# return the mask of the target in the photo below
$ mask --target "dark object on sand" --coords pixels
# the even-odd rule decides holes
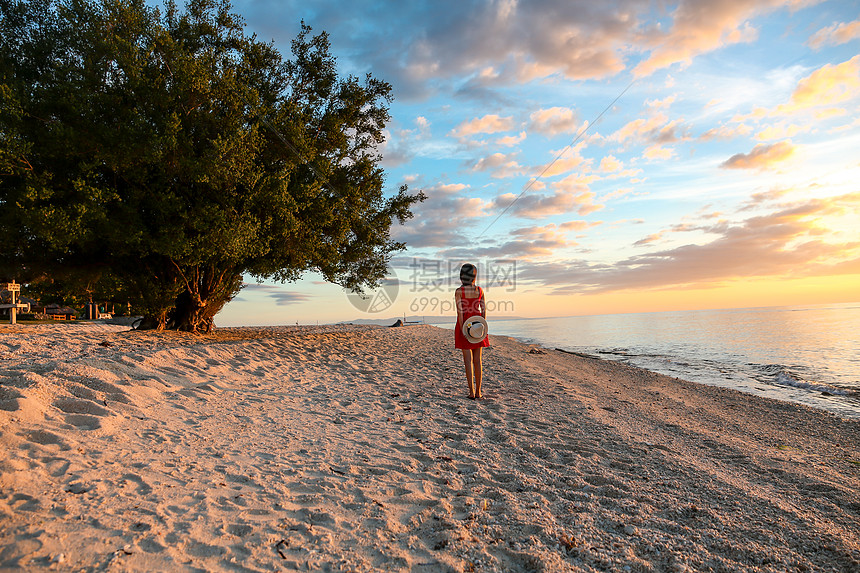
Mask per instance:
[[[393,327],[399,327],[404,326],[404,324],[403,320],[399,319],[396,322],[390,326]]]

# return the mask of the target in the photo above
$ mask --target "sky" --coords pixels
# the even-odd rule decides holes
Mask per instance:
[[[391,235],[408,246],[393,258],[390,279],[361,299],[311,273],[295,283],[258,282],[246,276],[246,286],[215,320],[220,325],[323,323],[410,315],[432,320],[455,316],[452,304],[461,263],[478,265],[478,284],[485,286],[489,318],[538,317],[856,302],[860,295],[860,0],[689,0],[678,2],[563,0],[531,1],[235,0],[234,7],[260,39],[271,39],[286,56],[303,20],[316,32],[327,32],[341,72],[363,77],[367,72],[392,84],[394,99],[382,153],[388,194],[403,184],[428,196],[405,225],[394,224]]]

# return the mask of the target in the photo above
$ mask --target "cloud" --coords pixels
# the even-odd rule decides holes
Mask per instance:
[[[477,134],[485,133],[490,134],[512,130],[514,126],[513,117],[501,117],[497,115],[486,115],[482,117],[463,122],[456,127],[451,131],[451,135],[460,138],[468,137]]]
[[[596,180],[602,179],[598,175],[578,173],[573,173],[560,180],[552,183],[552,188],[571,192],[578,191],[587,191],[589,187],[588,186]]]
[[[681,120],[669,120],[667,115],[660,111],[646,118],[639,118],[629,122],[609,136],[609,140],[627,144],[645,144],[657,148],[667,144],[689,139],[686,127]],[[658,157],[666,154],[664,152],[657,152]]]
[[[542,227],[526,227],[513,230],[509,235],[514,238],[499,245],[480,249],[481,256],[529,259],[550,257],[557,256],[560,249],[576,246],[576,242],[568,240],[565,233],[559,231],[553,223]]]
[[[495,143],[502,146],[509,147],[515,146],[525,140],[527,136],[525,130],[519,134],[515,136],[507,136],[497,139]]]
[[[554,136],[566,133],[576,133],[579,129],[577,117],[574,111],[568,108],[557,107],[546,109],[542,109],[532,113],[530,116],[529,130],[538,133],[549,136]]]
[[[578,246],[577,242],[568,238],[569,233],[582,230],[602,224],[600,222],[570,221],[558,225],[553,223],[541,226],[533,226],[518,228],[511,231],[503,241],[497,243],[464,247],[455,247],[440,253],[447,258],[464,260],[484,258],[531,260],[551,258],[557,258],[563,250]]]
[[[422,116],[418,116],[415,121],[416,124],[419,130],[422,134],[428,134],[431,123],[428,119]]]
[[[552,194],[526,193],[517,200],[515,195],[511,193],[504,194],[497,197],[494,202],[496,208],[502,210],[507,209],[508,214],[531,219],[538,219],[562,214],[575,212],[582,216],[587,215],[603,208],[603,205],[595,204],[593,200],[595,193],[585,190],[573,191],[559,190]]]
[[[780,124],[766,127],[766,128],[756,134],[755,138],[761,141],[766,141],[789,138],[801,133],[810,131],[812,127],[811,125],[801,126],[794,124],[786,125],[780,122]]]
[[[792,95],[789,103],[778,106],[775,112],[786,114],[814,107],[829,106],[858,97],[860,93],[860,54],[849,60],[836,65],[827,64],[812,73],[799,81]]]
[[[839,117],[847,115],[847,110],[843,108],[826,108],[826,109],[815,111],[815,118],[819,120],[826,120],[835,117]]]
[[[392,138],[389,131],[385,130],[385,138],[382,143],[378,146],[378,151],[382,157],[381,163],[383,167],[390,168],[395,168],[408,163],[413,159],[414,153],[408,142],[412,140],[409,136],[409,130],[402,130],[396,139]]]
[[[247,283],[243,285],[242,292],[257,292],[274,300],[276,305],[283,306],[307,302],[313,299],[313,296],[305,293],[283,290],[279,287],[270,285]],[[238,300],[246,300],[243,296]]]
[[[671,106],[671,104],[675,102],[677,96],[671,95],[673,96],[668,96],[660,100],[646,100],[645,105],[650,108],[656,109],[667,108]]]
[[[562,153],[558,151],[554,150],[550,152],[554,158],[545,164],[534,167],[533,172],[545,178],[557,176],[581,168],[585,170],[590,169],[591,159],[584,158],[580,153],[587,143],[581,142],[572,148],[566,149]]]
[[[751,127],[742,123],[734,127],[722,126],[710,129],[701,135],[699,136],[699,140],[705,141],[714,140],[726,140],[741,136],[746,136],[752,131]]]
[[[734,155],[720,165],[721,168],[742,169],[767,169],[774,164],[787,160],[794,154],[796,147],[789,141],[782,141],[771,145],[761,144],[756,145],[749,154],[739,153]]]
[[[519,277],[554,287],[557,294],[576,292],[598,293],[624,290],[705,287],[747,278],[772,277],[828,276],[836,274],[851,274],[860,272],[860,241],[827,242],[827,217],[843,215],[860,209],[860,192],[827,199],[815,199],[783,207],[777,211],[733,223],[722,221],[700,229],[717,237],[703,244],[689,244],[670,249],[632,256],[613,264],[590,264],[584,261],[574,260],[563,263],[524,265]]]
[[[393,240],[405,242],[411,248],[441,248],[464,243],[477,219],[488,215],[491,205],[482,199],[468,196],[469,187],[462,184],[440,184],[423,189],[427,197],[425,201],[412,207],[414,216],[403,225],[394,225],[391,229]]]
[[[558,0],[531,2],[476,0],[448,0],[401,2],[390,0],[356,0],[345,6],[340,0],[318,0],[310,3],[297,0],[261,0],[242,3],[241,10],[251,27],[264,37],[273,39],[287,49],[302,19],[318,31],[329,30],[335,51],[353,67],[390,81],[399,100],[431,97],[440,90],[452,92],[462,88],[465,93],[484,98],[490,93],[481,87],[520,83],[556,76],[574,80],[607,78],[620,73],[647,53],[647,59],[635,68],[639,76],[726,45],[751,39],[756,33],[747,20],[790,3],[786,0],[683,0],[667,18],[659,3],[631,0],[601,3]],[[667,28],[649,27],[648,23],[660,19]]]
[[[663,160],[670,159],[674,154],[674,150],[657,145],[652,145],[645,149],[643,156],[647,159],[652,160]]]
[[[657,242],[662,239],[666,231],[660,231],[660,232],[648,235],[648,236],[633,243],[634,246],[644,246],[653,243]]]
[[[598,170],[605,173],[611,173],[619,171],[623,168],[623,163],[612,155],[608,155],[603,157],[598,167]]]
[[[855,21],[844,23],[835,23],[829,27],[820,29],[808,39],[808,45],[815,50],[818,50],[825,46],[843,44],[855,39],[860,38],[860,20],[853,20]]]
[[[591,222],[583,220],[571,220],[558,225],[558,228],[564,231],[582,231],[592,227],[598,226],[602,224],[602,221],[597,221]]]
[[[689,64],[695,56],[732,44],[751,42],[757,38],[757,30],[748,22],[752,17],[793,2],[774,0],[766,1],[746,0],[717,0],[705,2],[693,0],[681,1],[671,17],[672,25],[666,33],[655,27],[645,32],[645,44],[651,47],[650,56],[634,68],[634,75],[639,77],[648,75],[659,69],[678,63]]]
[[[495,153],[480,159],[472,166],[472,171],[485,172],[490,172],[490,176],[494,178],[507,178],[524,174],[524,168],[515,160],[517,153],[509,154]]]

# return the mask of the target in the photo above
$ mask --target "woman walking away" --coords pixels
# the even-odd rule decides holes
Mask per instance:
[[[467,380],[469,388],[469,399],[482,399],[482,348],[489,346],[486,324],[486,307],[483,290],[475,285],[477,273],[477,269],[474,265],[466,263],[462,267],[460,273],[461,286],[455,290],[455,302],[457,310],[457,325],[455,329],[455,347],[462,350]]]

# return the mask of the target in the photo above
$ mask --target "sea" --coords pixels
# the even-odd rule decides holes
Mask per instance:
[[[751,394],[795,402],[826,410],[845,418],[860,419],[860,303],[645,313],[510,320],[488,318],[490,335],[505,335],[548,348],[561,349],[628,364],[688,381],[730,388]]]

